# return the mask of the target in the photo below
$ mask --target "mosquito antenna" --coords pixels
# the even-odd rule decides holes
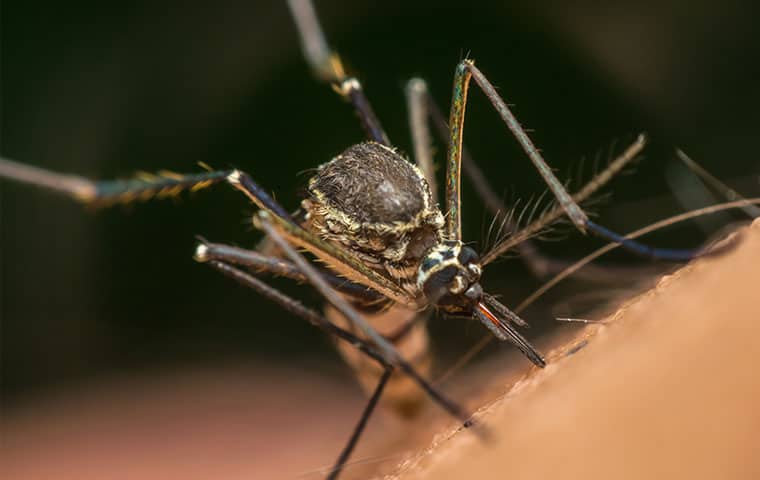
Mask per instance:
[[[497,210],[497,213],[493,217],[491,221],[485,237],[485,245],[487,249],[489,248],[492,240],[493,230],[500,216],[501,212]]]
[[[581,203],[601,186],[606,183],[641,152],[646,144],[647,140],[645,134],[640,134],[632,144],[606,168],[590,181],[580,190],[572,196],[574,202]],[[482,264],[487,265],[515,246],[530,238],[542,230],[544,226],[556,220],[566,213],[560,206],[556,206],[513,236],[503,240],[482,256]]]

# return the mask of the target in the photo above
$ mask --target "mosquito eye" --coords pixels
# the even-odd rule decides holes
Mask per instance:
[[[421,277],[423,291],[428,298],[437,298],[442,294],[451,291],[451,286],[457,276],[458,271],[456,267],[452,266],[448,266],[429,275]]]
[[[479,257],[477,253],[472,248],[467,246],[463,246],[460,251],[458,257],[459,264],[466,265],[480,262],[479,261]]]

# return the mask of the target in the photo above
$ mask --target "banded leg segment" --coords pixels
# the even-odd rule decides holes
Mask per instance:
[[[165,198],[174,196],[184,191],[196,191],[218,183],[224,182],[230,173],[229,171],[211,171],[192,174],[181,174],[164,170],[156,173],[139,173],[133,178],[121,180],[95,181],[80,176],[60,173],[20,163],[0,157],[0,177],[36,186],[67,195],[83,203],[99,206],[107,206],[118,203],[129,203],[135,201],[145,201],[155,198]]]
[[[332,84],[335,91],[352,104],[366,133],[370,139],[387,146],[391,146],[390,141],[375,114],[364,92],[360,83],[356,78],[347,76],[339,56],[330,49],[313,6],[311,0],[288,0],[288,4],[299,34],[303,53],[314,74],[321,80]]]

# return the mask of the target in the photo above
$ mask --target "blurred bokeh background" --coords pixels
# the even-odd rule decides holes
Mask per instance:
[[[760,45],[752,1],[646,2],[628,1],[602,2],[416,2],[316,2],[329,39],[364,86],[393,142],[404,151],[411,151],[403,93],[404,82],[413,75],[426,78],[439,105],[447,110],[453,70],[461,56],[470,55],[503,93],[548,159],[564,178],[573,174],[586,156],[584,179],[592,176],[591,160],[600,151],[603,165],[610,145],[648,131],[654,141],[633,173],[611,183],[612,198],[595,208],[602,224],[624,233],[666,216],[711,202],[672,153],[678,145],[724,182],[749,195],[759,192],[757,147],[760,101],[757,85]],[[199,160],[219,168],[236,166],[249,172],[288,208],[295,207],[310,170],[364,137],[349,106],[311,76],[301,56],[293,27],[284,2],[224,0],[202,6],[185,2],[24,2],[2,1],[0,49],[2,74],[1,151],[4,156],[47,168],[99,178],[126,176],[138,170],[196,171]],[[240,195],[223,187],[171,200],[91,212],[49,192],[3,183],[0,188],[0,313],[2,324],[2,399],[7,412],[64,391],[123,376],[190,370],[210,365],[284,365],[307,374],[333,372],[348,383],[352,380],[324,337],[313,328],[191,259],[196,233],[215,241],[253,247],[259,236],[249,224],[250,207]],[[540,179],[481,95],[473,89],[464,139],[500,194],[509,201],[544,191]],[[513,305],[540,284],[517,260],[508,260],[486,271],[485,283]],[[430,324],[441,356],[452,359],[481,337],[481,328],[468,322],[438,320]],[[724,215],[650,237],[652,242],[673,247],[698,245],[714,231],[742,216]],[[490,218],[469,185],[465,184],[465,238],[481,243]],[[567,301],[577,290],[568,289],[550,297],[526,313],[536,335],[555,325],[556,303]],[[564,240],[543,245],[544,252],[576,259],[602,243],[570,232]],[[311,290],[278,280],[274,284],[316,306],[321,301]],[[613,261],[636,264],[644,261],[620,254]],[[437,159],[439,166],[444,148],[439,142]],[[582,292],[602,287],[583,284]],[[254,388],[272,388],[269,380]]]

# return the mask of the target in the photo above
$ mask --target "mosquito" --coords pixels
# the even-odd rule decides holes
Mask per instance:
[[[675,250],[655,248],[633,241],[591,221],[579,205],[640,154],[647,142],[643,134],[582,189],[570,195],[488,79],[469,57],[461,61],[455,69],[449,118],[447,122],[430,97],[425,81],[416,77],[408,82],[406,92],[414,150],[413,162],[402,156],[393,146],[376,115],[358,79],[347,74],[340,58],[328,45],[310,0],[288,1],[301,41],[304,54],[315,75],[352,105],[368,137],[321,165],[308,182],[306,195],[296,212],[288,211],[243,170],[212,170],[191,174],[161,172],[128,180],[94,181],[75,175],[57,173],[0,158],[0,176],[57,191],[87,204],[105,205],[161,198],[225,183],[246,196],[258,209],[251,221],[266,237],[257,250],[248,250],[199,238],[194,258],[249,288],[332,335],[341,352],[371,395],[350,437],[327,476],[338,478],[382,396],[401,415],[415,415],[426,396],[467,427],[475,425],[467,412],[427,380],[431,369],[424,318],[433,310],[452,316],[468,317],[483,325],[496,338],[514,345],[536,368],[547,365],[543,355],[517,330],[528,323],[484,288],[480,281],[484,267],[514,248],[526,249],[527,241],[564,215],[581,233],[598,235],[642,256],[684,262],[701,254],[699,250]],[[469,87],[474,80],[542,177],[559,204],[522,229],[504,239],[481,255],[462,239],[461,182],[463,165],[487,203],[489,194],[463,144],[464,124]],[[265,274],[309,282],[328,302],[323,314],[278,291],[259,277]],[[447,144],[445,183],[440,195],[434,179],[430,125]],[[304,250],[320,263],[310,262],[299,250]],[[486,433],[479,424],[475,432]]]

